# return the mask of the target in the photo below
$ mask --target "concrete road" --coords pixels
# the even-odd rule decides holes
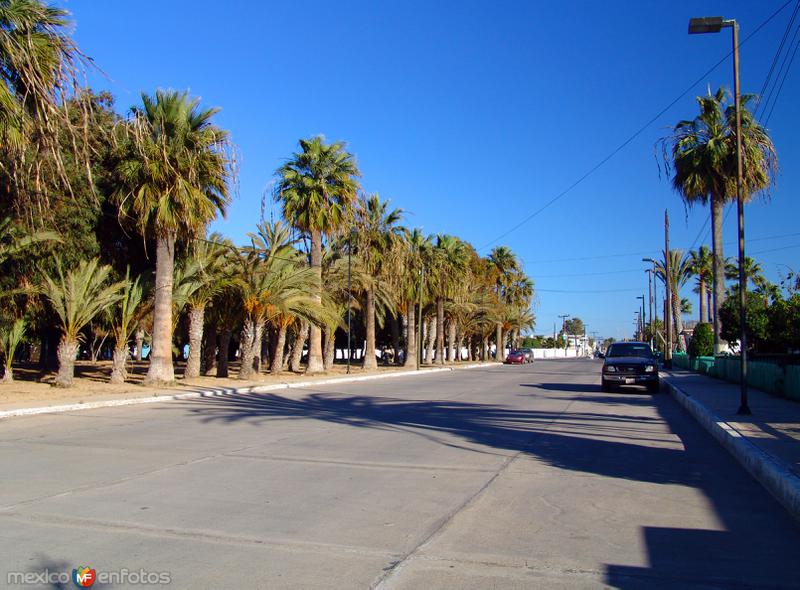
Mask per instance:
[[[599,363],[564,359],[523,366],[494,367],[258,395],[210,398],[0,421],[0,587],[15,579],[12,572],[66,572],[85,564],[102,574],[138,573],[166,574],[175,588],[553,588],[797,587],[800,576],[800,528],[670,397],[641,392],[604,394],[599,389]]]

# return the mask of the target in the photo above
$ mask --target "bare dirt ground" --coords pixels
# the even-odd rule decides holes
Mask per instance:
[[[174,385],[166,387],[146,387],[142,385],[148,366],[147,361],[128,363],[128,380],[125,384],[113,385],[108,382],[111,372],[111,361],[77,361],[75,385],[70,388],[53,387],[55,371],[41,371],[37,366],[23,365],[14,367],[15,382],[8,384],[0,384],[0,411],[28,407],[35,407],[163,395],[174,395],[178,393],[212,389],[231,389],[251,386],[304,381],[310,378],[304,374],[287,371],[277,374],[261,373],[256,380],[248,381],[235,379],[239,363],[230,363],[230,378],[218,378],[214,376],[206,376],[187,380],[183,379],[184,363],[179,362],[175,364],[176,381]],[[382,366],[372,371],[365,371],[357,363],[351,366],[352,376],[408,370],[397,366]],[[314,378],[329,378],[346,374],[346,364],[336,364],[330,371],[314,376]]]

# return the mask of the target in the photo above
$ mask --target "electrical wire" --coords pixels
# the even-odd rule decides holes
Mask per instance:
[[[772,103],[772,105],[763,126],[767,126],[774,110],[783,87],[795,57],[800,46],[800,38],[798,38],[784,73]],[[800,31],[800,26],[797,27],[796,34]],[[787,50],[787,56],[789,55]]]
[[[731,56],[734,51],[730,51],[687,87],[674,99],[606,156],[566,188],[548,201],[541,207],[525,217],[511,228],[479,248],[479,251],[484,250],[515,231],[530,221],[574,189],[632,142],[656,121],[668,111]],[[794,0],[789,0],[783,4],[739,43],[740,48],[747,42]]]
[[[783,50],[786,40],[791,30],[797,15],[800,10],[800,0],[798,0],[794,10],[788,22],[781,40],[774,56],[768,72],[757,99],[756,108],[754,112],[754,117],[758,117],[758,110],[762,108],[762,116],[765,106],[768,101],[764,101],[765,94],[772,78],[772,75]],[[774,89],[774,84],[772,88]]]

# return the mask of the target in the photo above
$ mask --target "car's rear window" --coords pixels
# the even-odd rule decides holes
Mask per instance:
[[[648,345],[644,344],[626,343],[615,343],[609,347],[607,357],[641,357],[648,358],[653,356],[651,349]]]

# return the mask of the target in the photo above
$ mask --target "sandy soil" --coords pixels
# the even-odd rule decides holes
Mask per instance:
[[[111,361],[101,361],[94,363],[87,361],[77,361],[75,385],[71,388],[59,388],[52,385],[55,375],[53,371],[43,372],[32,366],[14,366],[15,381],[10,384],[0,384],[0,411],[20,408],[58,405],[115,399],[169,395],[185,392],[226,388],[232,388],[310,380],[302,373],[283,372],[277,375],[261,374],[257,380],[247,381],[230,378],[219,378],[208,376],[187,380],[182,377],[183,363],[176,364],[176,382],[173,386],[156,388],[141,385],[148,366],[147,362],[130,364],[128,383],[117,385],[108,384],[111,371]],[[373,371],[365,371],[358,366],[351,366],[351,375],[364,375],[377,373],[405,371],[403,367],[383,366]],[[346,375],[346,365],[336,364],[331,371],[312,377],[322,379]],[[235,376],[238,369],[237,364],[231,363],[230,374]]]

